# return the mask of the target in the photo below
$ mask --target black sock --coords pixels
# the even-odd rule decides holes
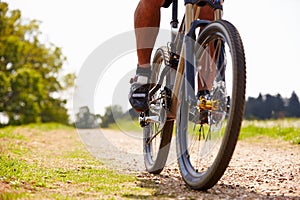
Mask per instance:
[[[197,96],[198,99],[200,96],[205,96],[203,95],[209,94],[209,90],[205,90],[207,89],[198,91]]]

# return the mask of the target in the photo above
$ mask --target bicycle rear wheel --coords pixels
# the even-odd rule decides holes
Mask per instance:
[[[148,98],[150,98],[149,111],[144,115],[149,119],[146,126],[144,128],[144,138],[143,142],[144,150],[144,160],[146,169],[149,173],[158,174],[162,171],[166,163],[168,156],[172,134],[174,121],[167,121],[167,114],[166,110],[168,106],[171,94],[170,85],[170,81],[168,78],[168,72],[169,74],[171,69],[165,64],[169,62],[169,55],[168,51],[166,47],[162,47],[157,50],[154,56],[152,66],[152,74],[151,81],[157,85],[153,88],[156,88],[155,93]]]
[[[183,179],[187,185],[194,189],[201,190],[205,190],[214,186],[222,176],[228,166],[236,145],[243,117],[245,100],[246,68],[243,44],[236,28],[228,22],[223,20],[219,20],[206,26],[199,36],[195,46],[196,69],[195,80],[196,90],[195,95],[198,99],[198,103],[189,103],[185,95],[185,77],[183,79],[179,96],[176,124],[177,129],[176,133],[178,162]],[[197,96],[197,91],[205,88],[207,91]]]

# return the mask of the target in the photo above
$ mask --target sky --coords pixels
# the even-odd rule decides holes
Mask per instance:
[[[41,21],[42,42],[50,42],[62,48],[63,54],[67,57],[67,61],[64,65],[64,70],[68,72],[75,72],[81,81],[86,80],[86,86],[76,86],[86,93],[75,92],[74,98],[77,103],[70,103],[69,107],[77,108],[86,104],[90,106],[93,113],[103,114],[105,108],[113,103],[126,102],[123,107],[129,107],[126,96],[129,88],[128,78],[133,75],[137,61],[134,48],[133,25],[133,16],[138,0],[124,1],[110,1],[88,0],[83,1],[55,0],[5,0],[9,5],[10,9],[21,9],[22,17],[28,19],[36,19]],[[224,18],[234,24],[239,31],[243,41],[246,55],[247,69],[247,96],[257,97],[259,93],[275,95],[279,93],[284,97],[289,97],[294,90],[300,96],[299,58],[300,54],[300,5],[300,0],[253,0],[249,1],[233,0],[226,0],[224,6]],[[171,9],[162,9],[161,26],[163,35],[170,29]],[[180,9],[180,16],[182,16],[183,9]],[[94,81],[89,82],[89,75]],[[93,67],[89,67],[89,63],[93,63]]]

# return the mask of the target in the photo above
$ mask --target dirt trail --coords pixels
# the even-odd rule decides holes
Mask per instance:
[[[123,172],[135,174],[140,181],[136,183],[143,187],[151,187],[156,188],[156,194],[170,198],[183,199],[267,199],[295,199],[300,200],[300,145],[291,145],[285,142],[261,138],[261,142],[239,141],[229,167],[218,184],[208,191],[204,192],[193,191],[186,187],[180,176],[176,161],[174,140],[171,149],[171,154],[169,157],[167,166],[161,174],[156,176],[146,173],[144,167],[142,151],[142,133],[132,133],[109,130],[79,130],[79,134],[89,150],[95,157],[105,161],[106,163]]]

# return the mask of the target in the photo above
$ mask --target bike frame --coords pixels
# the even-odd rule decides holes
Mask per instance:
[[[194,42],[196,39],[196,34],[195,32],[198,27],[205,26],[212,21],[198,19],[203,6],[210,6],[214,11],[214,20],[221,20],[223,12],[223,8],[220,0],[217,0],[214,2],[210,0],[185,0],[185,14],[178,32],[176,35],[172,34],[171,41],[171,52],[170,63],[174,63],[173,59],[178,59],[178,56],[176,52],[176,48],[181,47],[179,59],[177,66],[170,66],[174,69],[176,69],[176,76],[170,74],[170,78],[173,86],[170,110],[168,112],[168,120],[175,120],[176,116],[178,99],[177,99],[179,92],[182,80],[185,75],[186,79],[186,90],[187,94],[186,97],[189,102],[196,102],[195,94],[194,92],[195,84],[194,75],[195,71],[194,64],[194,55],[193,51],[194,47]],[[171,28],[177,28],[178,24],[178,18],[177,20],[178,10],[178,0],[173,0],[172,11],[172,15]],[[183,45],[180,40],[183,35]]]

